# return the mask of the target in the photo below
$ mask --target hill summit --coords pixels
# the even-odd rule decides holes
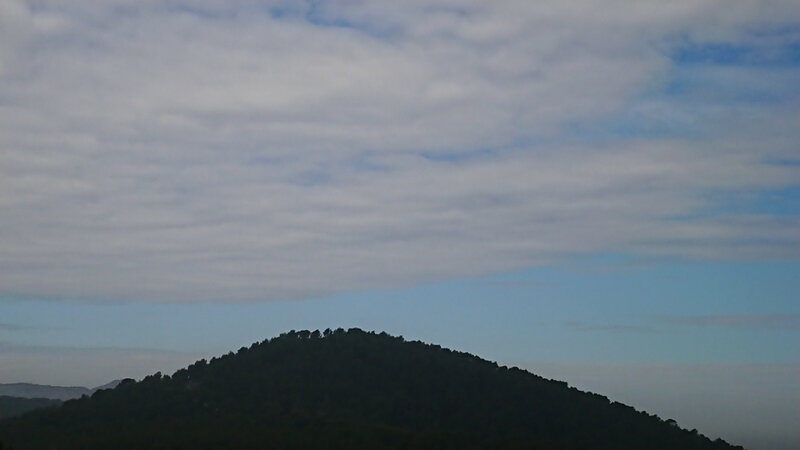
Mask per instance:
[[[13,449],[203,449],[236,448],[263,449],[646,449],[742,449],[679,427],[675,424],[595,394],[582,392],[559,381],[548,380],[519,369],[503,367],[472,355],[380,333],[338,329],[334,331],[293,331],[209,361],[199,361],[166,377],[158,372],[139,381],[125,380],[114,389],[98,391],[89,397],[65,402],[61,407],[37,411],[0,422],[0,439]]]

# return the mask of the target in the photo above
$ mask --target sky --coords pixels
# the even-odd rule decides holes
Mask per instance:
[[[116,378],[174,371],[198,358],[218,355],[295,328],[362,327],[439,344],[565,381],[755,450],[800,448],[800,266],[800,9],[796,2],[728,0],[516,2],[454,1],[183,1],[179,0],[35,1],[0,1],[0,381],[95,386]]]

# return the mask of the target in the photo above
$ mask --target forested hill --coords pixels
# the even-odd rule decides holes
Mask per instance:
[[[720,440],[712,441],[702,435],[595,394],[581,392],[562,382],[547,380],[519,369],[502,367],[474,356],[388,335],[341,329],[331,332],[291,332],[209,361],[202,360],[170,376],[152,375],[137,383],[128,379],[112,390],[98,391],[89,398],[67,401],[59,408],[36,411],[0,422],[0,441],[15,449],[205,449],[236,448],[261,449],[632,449],[738,449]]]
[[[39,398],[25,398],[6,396],[0,395],[0,419],[20,415],[26,412],[45,407],[54,407],[60,405],[61,401],[53,399]]]

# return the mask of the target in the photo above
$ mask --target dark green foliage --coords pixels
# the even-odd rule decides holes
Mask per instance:
[[[201,360],[169,377],[158,373],[137,382],[125,380],[115,389],[96,392],[92,397],[65,402],[58,410],[45,410],[0,422],[0,439],[18,449],[207,449],[230,448],[267,449],[662,449],[736,449],[721,440],[714,441],[598,395],[581,392],[562,382],[547,380],[516,368],[506,368],[470,355],[387,335],[339,329],[321,332],[294,331],[210,361]]]
[[[6,396],[0,396],[0,419],[21,415],[26,412],[41,408],[58,406],[62,401],[42,398],[25,398]]]

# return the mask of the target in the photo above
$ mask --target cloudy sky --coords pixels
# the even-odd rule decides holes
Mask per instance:
[[[560,378],[678,420],[679,424],[760,449],[800,447],[800,435],[790,427],[800,418],[800,91],[800,9],[795,2],[726,0],[513,2],[459,1],[37,1],[0,1],[0,380],[89,385],[171,368],[292,329],[361,326],[431,341]],[[761,421],[732,410],[758,411]]]

